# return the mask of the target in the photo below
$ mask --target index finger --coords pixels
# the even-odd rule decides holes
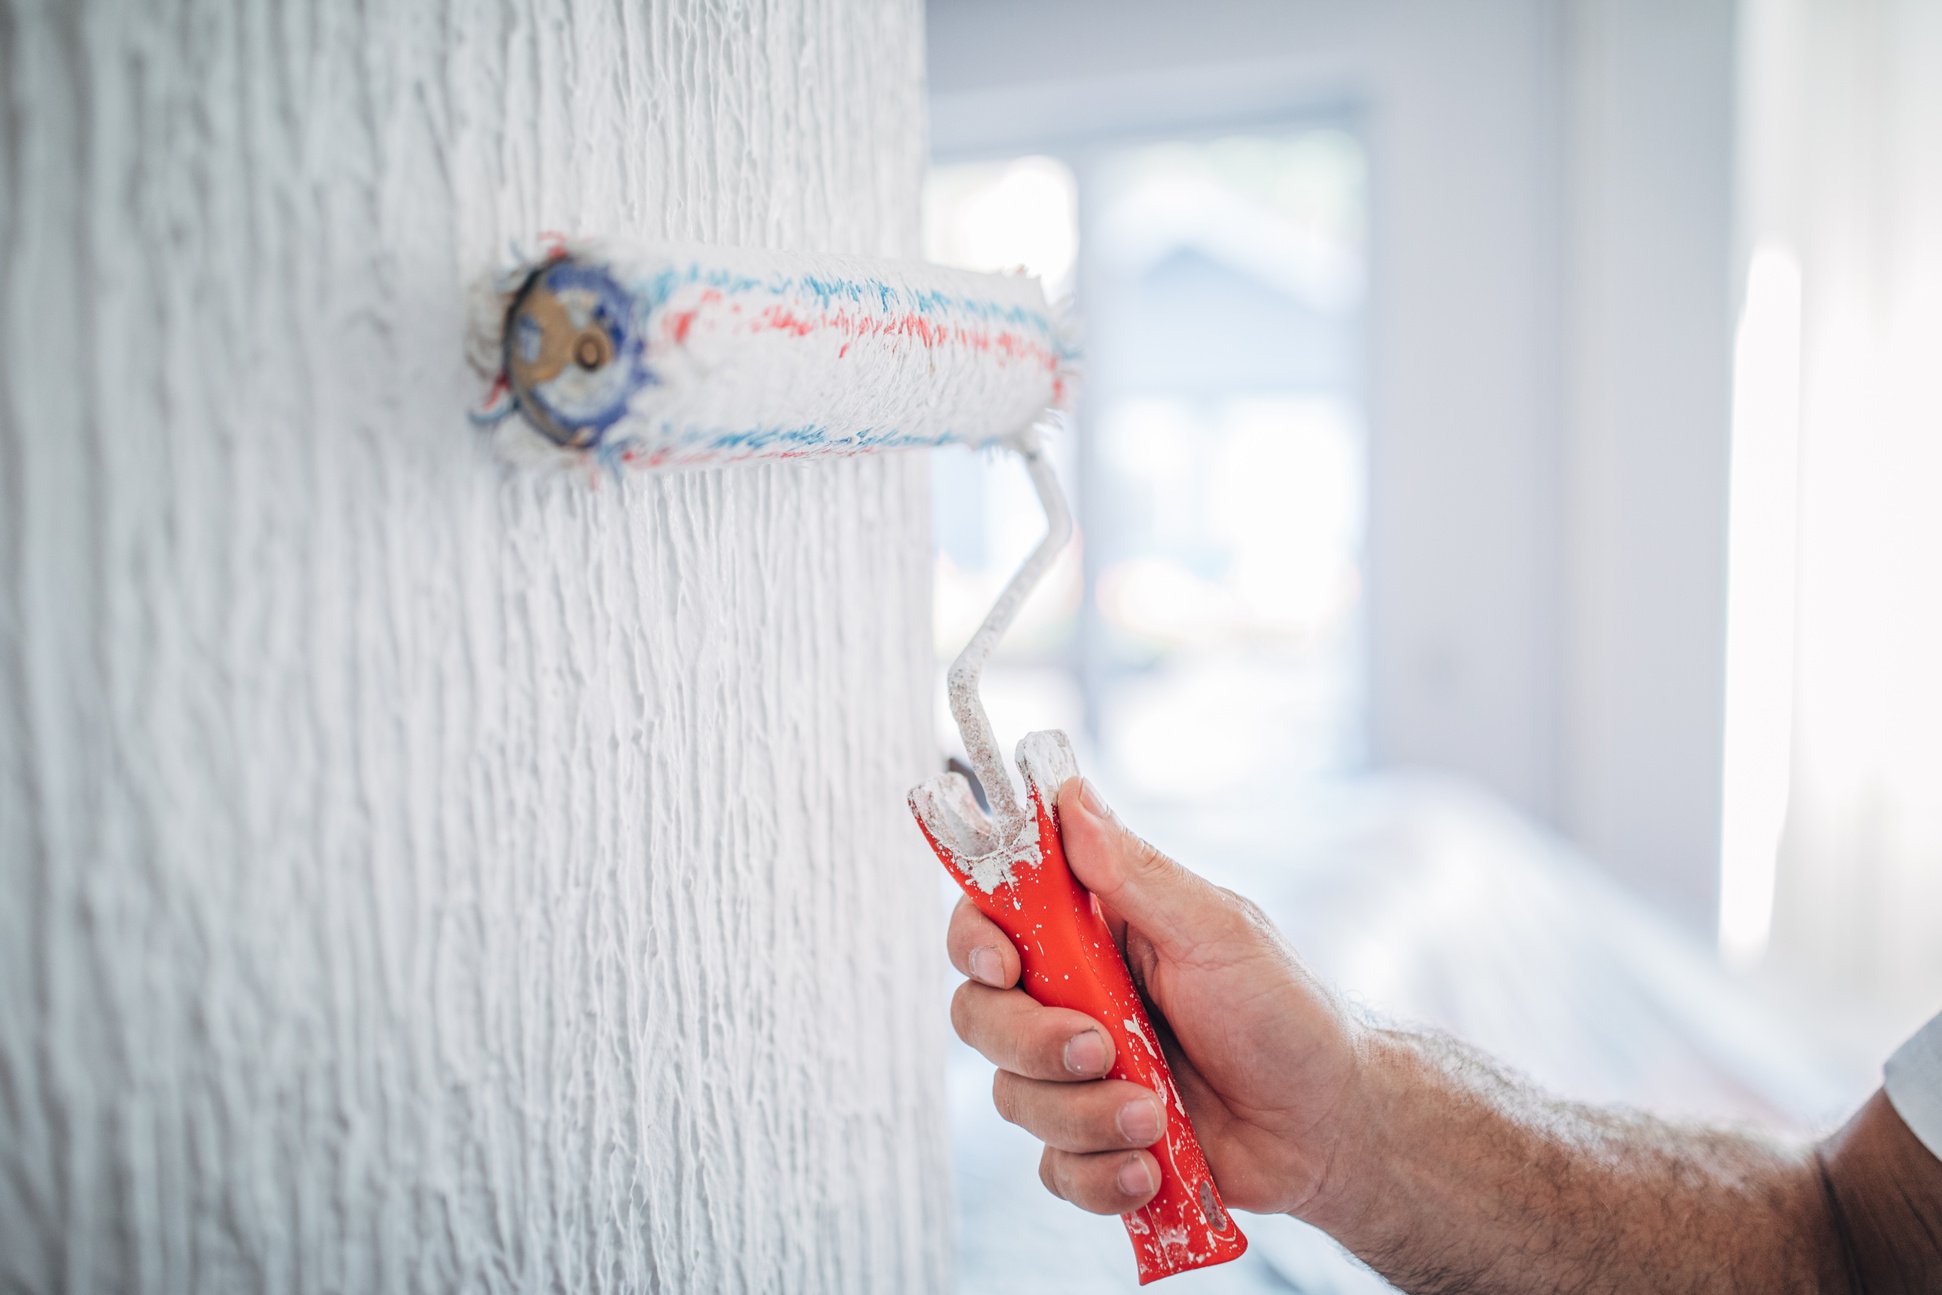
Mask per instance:
[[[952,913],[947,933],[947,949],[952,965],[969,978],[1001,990],[1017,983],[1021,970],[1018,955],[1004,932],[972,904],[968,898],[961,897]]]

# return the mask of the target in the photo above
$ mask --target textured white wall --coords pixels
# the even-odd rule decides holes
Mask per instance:
[[[740,469],[592,488],[508,480],[462,418],[477,385],[461,363],[462,284],[514,238],[553,228],[888,253],[910,251],[922,154],[921,17],[914,0],[423,3],[35,3],[0,1],[0,417],[0,1288],[142,1290],[799,1289],[913,1291],[945,1284],[950,1212],[940,1122],[932,872],[901,799],[927,765],[925,464],[914,458]]]

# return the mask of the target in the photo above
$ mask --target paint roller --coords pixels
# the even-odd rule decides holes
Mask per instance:
[[[1065,733],[1032,732],[1017,746],[1022,799],[996,743],[978,688],[988,655],[1073,532],[1070,515],[1040,434],[1067,404],[1076,348],[1036,280],[1022,275],[983,275],[920,264],[681,246],[634,247],[553,239],[482,286],[475,301],[470,353],[493,383],[476,419],[495,428],[501,454],[526,466],[583,467],[594,474],[956,445],[1009,448],[1021,456],[1047,517],[1047,533],[1009,583],[947,676],[951,709],[990,813],[961,774],[941,773],[911,791],[908,803],[927,842],[972,902],[1006,931],[1021,956],[1024,989],[1038,1002],[1086,1012],[1113,1034],[1117,1058],[1110,1074],[1156,1090],[1167,1107],[1166,1137],[1151,1149],[1160,1165],[1160,1190],[1146,1206],[1122,1217],[1136,1254],[1141,1283],[1239,1257],[1247,1242],[1223,1205],[1147,1013],[1096,905],[1065,864],[1055,796],[1078,767]]]

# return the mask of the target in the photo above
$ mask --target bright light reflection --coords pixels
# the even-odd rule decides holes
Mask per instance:
[[[1761,245],[1750,261],[1745,300],[1736,331],[1730,485],[1719,946],[1726,962],[1741,969],[1755,965],[1766,952],[1771,925],[1777,856],[1788,803],[1792,755],[1800,405],[1801,277],[1797,258],[1785,246]]]
[[[1006,272],[1022,268],[1041,279],[1049,296],[1056,300],[1072,291],[1078,241],[1076,181],[1069,166],[1053,158],[1033,156],[997,163],[977,163],[934,169],[927,179],[924,208],[926,254],[932,260],[984,272]]]

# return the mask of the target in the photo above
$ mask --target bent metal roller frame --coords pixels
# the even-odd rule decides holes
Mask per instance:
[[[953,444],[1014,449],[1022,458],[1046,513],[1048,532],[1005,589],[947,675],[952,714],[992,812],[982,811],[966,778],[942,773],[912,790],[908,801],[927,842],[972,902],[1006,931],[1022,958],[1024,989],[1037,1001],[1089,1014],[1112,1034],[1117,1055],[1110,1075],[1154,1089],[1166,1104],[1167,1132],[1152,1150],[1161,1168],[1158,1194],[1124,1218],[1143,1282],[1239,1257],[1248,1244],[1223,1205],[1141,998],[1093,899],[1067,868],[1055,795],[1078,768],[1064,732],[1032,732],[1018,744],[1021,801],[978,693],[988,655],[1073,532],[1070,514],[1041,439],[1040,423],[1067,404],[1075,349],[1036,280],[854,258],[673,246],[633,247],[552,239],[477,291],[470,355],[493,384],[476,420],[496,427],[500,452],[514,462],[613,472],[842,455]]]

